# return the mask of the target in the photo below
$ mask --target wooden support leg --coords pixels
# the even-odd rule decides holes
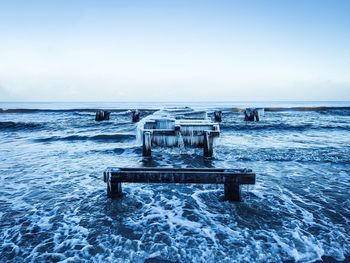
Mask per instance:
[[[151,132],[147,131],[146,130],[143,134],[143,156],[147,157],[151,156],[151,147],[152,143],[151,138],[152,140],[151,136]]]
[[[107,195],[109,198],[116,199],[120,197],[121,197],[122,193],[122,189],[121,184],[120,182],[112,182],[108,181],[107,184]]]
[[[231,183],[225,183],[224,186],[224,199],[230,201],[239,201],[241,200],[240,193],[240,184],[233,182],[229,182]]]
[[[204,134],[204,138],[203,153],[204,157],[212,157],[213,155],[213,135],[212,137],[210,131],[206,131]]]
[[[133,110],[132,113],[132,121],[134,122],[138,122],[140,119],[140,112],[137,110]]]
[[[259,114],[258,110],[255,109],[254,111],[255,121],[259,121]]]
[[[221,122],[222,120],[222,111],[215,111],[214,113],[214,117],[216,122]]]

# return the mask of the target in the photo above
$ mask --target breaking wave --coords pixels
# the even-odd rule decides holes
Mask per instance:
[[[43,124],[39,123],[29,122],[19,122],[7,121],[3,121],[5,122],[0,122],[0,130],[6,130],[21,129],[25,130],[28,129],[32,129],[39,128],[43,127]]]

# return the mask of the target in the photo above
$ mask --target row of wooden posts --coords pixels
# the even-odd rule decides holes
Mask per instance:
[[[109,120],[111,112],[109,111],[103,110],[99,110],[98,112],[97,110],[95,117],[95,121],[102,121]],[[140,111],[136,109],[131,111],[132,115],[132,122],[138,122],[140,119]]]
[[[244,112],[244,116],[245,116],[244,120],[247,121],[258,121],[260,120],[259,115],[259,113],[257,109],[246,109]],[[95,121],[100,121],[109,120],[111,112],[109,111],[103,110],[99,110],[98,112],[97,110],[95,117]],[[132,122],[138,122],[140,119],[140,111],[136,109],[131,111],[132,115]],[[216,122],[221,122],[223,114],[222,111],[214,111],[214,118]]]

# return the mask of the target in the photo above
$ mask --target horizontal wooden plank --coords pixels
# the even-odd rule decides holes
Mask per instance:
[[[208,169],[204,168],[200,169],[190,168],[145,168],[141,169],[135,168],[108,168],[105,173],[105,180],[112,182],[146,183],[189,183],[212,184],[224,184],[228,183],[249,184],[255,184],[255,174],[250,171],[245,170],[223,169]]]
[[[226,171],[232,173],[248,173],[253,171],[250,169],[242,169],[222,168],[192,168],[172,167],[109,167],[105,170],[108,172],[129,171],[197,171],[201,172],[206,171],[211,171],[222,172]]]

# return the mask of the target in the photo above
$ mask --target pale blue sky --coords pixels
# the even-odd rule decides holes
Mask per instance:
[[[275,100],[350,100],[350,1],[329,0],[239,1],[145,1],[88,1],[66,0],[34,1],[0,0],[0,101],[20,100],[35,101],[103,101],[198,101]]]

